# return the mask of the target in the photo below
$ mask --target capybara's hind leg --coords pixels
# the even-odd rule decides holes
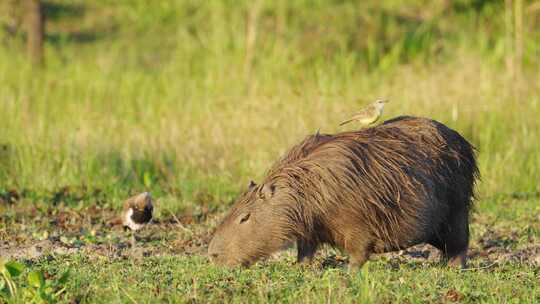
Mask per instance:
[[[449,257],[448,264],[449,265],[455,267],[457,267],[466,268],[467,256],[467,249],[464,250],[456,255],[452,256],[454,257]]]
[[[312,242],[307,241],[305,240],[299,239],[297,242],[297,247],[298,251],[297,256],[297,261],[298,263],[307,262],[311,262],[316,251],[317,247],[317,245]]]
[[[442,251],[442,259],[450,265],[453,266],[465,268],[466,266],[467,254],[469,239],[468,210],[464,210],[461,212],[455,212],[453,215],[443,227],[439,233],[439,239],[431,244],[433,244]]]

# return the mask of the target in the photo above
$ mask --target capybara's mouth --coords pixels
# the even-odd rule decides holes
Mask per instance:
[[[217,254],[210,254],[208,255],[210,262],[211,262],[216,265],[221,266],[232,268],[239,267],[245,267],[245,268],[249,267],[255,263],[255,261],[246,259],[227,259],[221,255]]]

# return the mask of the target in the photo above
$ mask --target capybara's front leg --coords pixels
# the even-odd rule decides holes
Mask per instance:
[[[363,265],[369,258],[373,250],[373,242],[366,240],[356,238],[358,239],[346,239],[345,246],[345,250],[349,253],[350,257],[349,266],[349,271],[355,271],[360,269]]]

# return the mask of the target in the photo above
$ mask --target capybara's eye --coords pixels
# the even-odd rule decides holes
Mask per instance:
[[[249,219],[250,215],[250,213],[247,213],[243,214],[240,218],[239,224],[240,222],[240,224],[245,222]]]

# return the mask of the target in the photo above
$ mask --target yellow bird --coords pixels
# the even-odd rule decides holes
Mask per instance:
[[[373,103],[368,106],[357,113],[351,118],[340,123],[340,127],[341,126],[353,121],[357,121],[361,124],[366,126],[370,125],[374,123],[379,119],[382,114],[384,106],[389,100],[379,99]]]

